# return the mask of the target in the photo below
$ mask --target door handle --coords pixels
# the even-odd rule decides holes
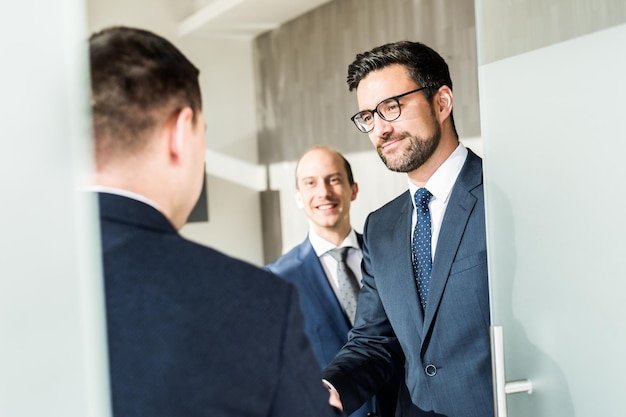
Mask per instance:
[[[507,417],[507,412],[506,395],[523,392],[532,393],[532,382],[527,379],[518,380],[506,382],[505,371],[503,333],[502,326],[490,326],[492,362],[493,390],[494,402],[494,417]]]

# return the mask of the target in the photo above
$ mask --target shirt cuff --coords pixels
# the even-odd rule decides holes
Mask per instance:
[[[324,385],[329,391],[333,391],[338,393],[338,392],[334,386],[327,380],[326,379],[322,379],[322,381]]]

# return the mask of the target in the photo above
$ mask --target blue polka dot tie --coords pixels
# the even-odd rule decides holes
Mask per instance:
[[[354,324],[357,300],[358,294],[360,289],[355,275],[346,262],[347,255],[350,248],[348,247],[338,247],[326,252],[337,261],[338,295],[339,301],[352,325]]]
[[[417,219],[413,234],[412,249],[412,262],[414,275],[417,283],[419,297],[422,306],[425,312],[427,302],[432,268],[431,245],[431,225],[430,214],[428,204],[433,195],[425,188],[419,188],[414,195],[416,205]]]

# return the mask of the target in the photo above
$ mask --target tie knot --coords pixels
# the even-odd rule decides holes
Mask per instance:
[[[425,188],[419,188],[415,193],[414,197],[416,205],[419,208],[426,209],[430,200],[432,196],[432,194]]]
[[[350,248],[348,247],[337,247],[326,252],[338,262],[346,262],[347,255]]]

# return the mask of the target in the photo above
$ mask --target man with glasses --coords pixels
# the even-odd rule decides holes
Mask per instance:
[[[348,342],[324,371],[323,377],[331,393],[331,403],[350,414],[398,369],[404,367],[406,386],[400,396],[397,416],[485,417],[493,415],[489,329],[490,323],[484,207],[481,159],[459,142],[452,113],[453,101],[452,85],[447,64],[439,54],[421,43],[405,41],[384,45],[357,56],[348,69],[349,90],[356,89],[359,112],[351,118],[358,129],[367,134],[385,165],[392,171],[407,173],[409,190],[368,216],[364,229],[362,284],[356,320]]]

